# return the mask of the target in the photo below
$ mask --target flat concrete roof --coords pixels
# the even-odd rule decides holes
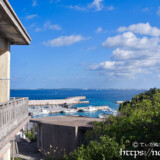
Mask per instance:
[[[30,44],[31,39],[27,32],[18,18],[16,14],[8,1],[9,0],[0,0],[0,35],[5,39],[9,40],[12,45],[26,45]]]
[[[100,122],[104,121],[103,119],[95,118],[80,117],[78,116],[54,116],[50,117],[38,118],[33,118],[29,121],[35,123],[48,124],[55,125],[66,126],[81,127],[92,127],[93,122]]]

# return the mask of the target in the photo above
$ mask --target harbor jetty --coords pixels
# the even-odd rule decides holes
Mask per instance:
[[[62,105],[70,106],[78,104],[87,104],[90,102],[88,101],[80,101],[86,99],[86,97],[84,96],[79,96],[77,97],[71,97],[64,99],[47,100],[30,100],[29,102],[29,106],[40,106],[55,105],[60,105],[64,106]]]
[[[121,104],[125,101],[116,101],[116,104]]]
[[[86,99],[86,97],[84,96],[80,96],[78,97],[70,97],[65,99],[47,100],[30,100],[29,103],[29,113],[32,115],[52,114],[59,113],[64,113],[87,112],[95,111],[100,110],[109,110],[111,109],[107,106],[98,106],[80,107],[76,107],[72,105],[81,104],[87,104],[90,102],[88,101],[80,101]]]

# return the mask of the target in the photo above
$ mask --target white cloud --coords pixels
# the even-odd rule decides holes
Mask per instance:
[[[93,8],[94,9],[96,10],[94,11],[101,11],[103,8],[109,11],[111,11],[115,9],[115,7],[111,5],[109,6],[105,6],[102,4],[104,0],[93,0],[92,3],[91,3],[86,6],[82,7],[78,5],[72,5],[66,6],[66,8],[78,10],[76,11],[86,11]]]
[[[37,6],[37,0],[33,0],[32,5],[33,7]]]
[[[103,31],[102,27],[98,27],[96,30],[96,33],[101,33]]]
[[[103,0],[94,0],[89,6],[89,8],[96,8],[96,11],[100,11],[103,7],[103,3],[102,5]]]
[[[68,6],[67,7],[67,8],[72,9],[74,9],[80,11],[85,11],[87,9],[85,7],[81,7],[77,5],[74,6],[72,5]]]
[[[131,32],[140,34],[144,35],[148,35],[157,37],[160,36],[160,29],[156,28],[158,27],[153,27],[148,23],[137,23],[139,24],[135,24],[128,26],[130,27],[122,27],[118,28],[118,32],[131,31]]]
[[[146,75],[154,73],[160,75],[160,39],[159,37],[155,37],[155,34],[151,34],[153,35],[152,37],[150,33],[149,36],[141,36],[145,33],[144,32],[139,35],[140,33],[139,31],[137,35],[130,31],[131,32],[125,32],[112,37],[108,37],[102,44],[103,47],[113,49],[111,59],[95,65],[91,65],[89,68],[103,74],[113,78],[113,77],[117,77],[136,78],[139,74],[142,75]]]
[[[106,61],[99,64],[99,65],[93,65],[93,66],[91,66],[92,69],[100,69],[101,68],[101,69],[108,69],[108,70],[113,70],[115,68],[115,65],[117,64],[117,62],[114,61]],[[118,63],[120,63],[118,62]]]
[[[31,14],[33,15],[29,15],[25,17],[27,20],[30,20],[35,18],[39,15],[35,14]]]
[[[36,28],[35,31],[37,32],[44,31],[49,30],[47,29],[60,31],[62,30],[62,27],[60,25],[56,24],[51,24],[51,22],[49,21],[45,23],[42,28]]]
[[[50,21],[46,22],[44,25],[44,29],[49,29],[53,30],[51,29],[59,31],[62,30],[62,27],[56,24],[53,25],[53,23],[52,25]]]
[[[42,43],[47,46],[56,47],[65,46],[69,46],[75,43],[80,42],[84,40],[86,40],[90,38],[88,37],[84,37],[80,35],[73,35],[69,36],[61,36],[55,39],[51,40],[50,40],[47,42]]]
[[[135,49],[139,49],[143,48],[141,49],[147,48],[145,49],[152,47],[157,47],[158,43],[159,43],[159,39],[157,38],[150,38],[146,37],[138,38],[134,33],[130,32],[126,32],[120,35],[114,36],[116,37],[111,37],[107,38],[107,40],[102,43],[102,46],[105,47],[109,48],[110,46],[110,48],[117,47],[130,48]]]

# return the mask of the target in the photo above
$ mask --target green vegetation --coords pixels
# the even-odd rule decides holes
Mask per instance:
[[[57,152],[59,155],[63,153],[61,152],[65,152],[65,149],[63,149],[59,150],[58,147],[54,147],[53,149],[52,145],[50,145],[50,149],[46,152],[43,150],[39,149],[39,150],[43,155],[44,156],[42,160],[54,160],[52,159],[57,160],[62,160],[62,158],[58,158],[56,155]]]
[[[36,136],[35,131],[31,130],[29,131],[27,132],[29,133],[25,133],[26,137],[32,142],[36,142],[37,140],[37,134]]]
[[[132,147],[133,142],[138,142],[138,144],[142,143],[147,144],[154,142],[160,144],[160,89],[150,89],[149,91],[136,96],[130,101],[127,101],[120,105],[119,110],[119,116],[115,117],[111,115],[105,122],[97,123],[94,124],[94,129],[88,132],[86,136],[87,140],[91,140],[88,146],[83,145],[75,150],[74,152],[70,153],[69,157],[65,156],[65,159],[78,160],[120,160],[120,159],[124,160],[128,160],[134,159],[134,156],[120,156],[120,149],[136,151],[134,150],[142,150],[147,152],[150,149],[154,149],[158,151],[160,150],[160,145],[159,148],[153,148],[151,145],[143,146]],[[146,159],[152,160],[153,159],[159,159],[159,156],[153,156],[149,157],[142,155],[144,156],[137,156],[136,158],[141,160]]]

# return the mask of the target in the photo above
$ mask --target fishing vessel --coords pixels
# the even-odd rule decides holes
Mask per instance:
[[[63,113],[74,113],[78,111],[75,109],[70,109],[68,110],[64,110]]]
[[[90,106],[87,108],[82,109],[83,112],[92,112],[98,110],[94,107]]]

